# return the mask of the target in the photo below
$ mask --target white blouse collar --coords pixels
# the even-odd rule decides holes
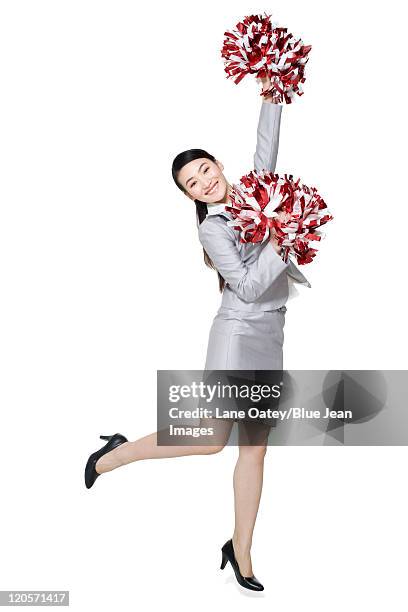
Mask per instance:
[[[225,205],[224,203],[220,203],[218,204],[207,204],[208,216],[219,214],[225,212]]]

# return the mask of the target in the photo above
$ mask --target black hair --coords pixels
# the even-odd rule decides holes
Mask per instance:
[[[172,166],[172,176],[174,181],[178,188],[186,194],[187,193],[183,186],[178,182],[178,175],[181,169],[188,163],[197,159],[203,158],[208,159],[213,162],[217,161],[215,157],[203,149],[190,149],[180,153],[174,158]],[[208,213],[207,204],[198,200],[194,200],[196,211],[197,225],[199,226],[205,219]],[[203,247],[204,260],[205,264],[212,269],[216,269],[213,263]],[[220,292],[222,292],[226,282],[217,270]]]

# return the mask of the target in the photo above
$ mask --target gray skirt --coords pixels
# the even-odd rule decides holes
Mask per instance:
[[[221,307],[215,317],[210,331],[204,375],[207,382],[213,383],[217,381],[240,385],[255,384],[281,385],[283,364],[283,348],[286,305],[276,310],[253,312],[243,311]],[[277,425],[276,419],[261,416],[253,418],[248,416],[247,411],[253,404],[248,399],[222,404],[226,410],[237,409],[246,415],[238,419],[230,417],[225,420],[239,422],[240,444],[264,444],[270,428]],[[275,409],[279,407],[279,400],[268,399],[256,404],[260,410]],[[233,370],[231,376],[220,371]]]
[[[214,319],[210,332],[205,366],[205,370],[281,370],[283,366],[283,348],[286,305],[276,310],[253,312],[243,311],[221,307]]]

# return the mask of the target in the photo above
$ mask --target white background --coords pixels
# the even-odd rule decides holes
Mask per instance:
[[[406,236],[406,26],[400,1],[388,1],[382,11],[370,2],[276,1],[270,5],[252,5],[242,1],[160,3],[15,0],[0,3],[1,161],[0,273],[2,564],[0,589],[70,589],[72,610],[151,610],[161,607],[182,610],[232,607],[242,611],[252,604],[266,610],[407,610],[404,570],[407,537],[406,448],[268,448],[263,495],[254,537],[253,568],[266,588],[262,594],[239,590],[229,566],[220,573],[220,546],[233,534],[232,473],[238,449],[229,447],[219,455],[134,463],[101,477],[89,492],[82,482],[86,457],[100,445],[99,434],[122,432],[131,440],[154,431],[156,370],[203,368],[209,328],[220,301],[215,273],[203,266],[192,204],[171,182],[172,157],[185,148],[204,147],[224,163],[227,178],[234,181],[251,169],[261,100],[255,82],[247,78],[238,86],[226,80],[220,55],[223,33],[245,15],[266,10],[312,47],[303,96],[283,109],[277,172],[290,172],[318,188],[335,216],[315,263],[301,269],[313,284],[287,305],[284,356],[286,369],[405,369],[407,336],[405,288]]]

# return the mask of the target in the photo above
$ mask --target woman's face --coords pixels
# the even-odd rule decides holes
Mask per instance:
[[[199,158],[188,163],[178,172],[178,181],[183,188],[190,199],[196,199],[204,203],[213,204],[220,202],[225,201],[227,194],[228,184],[223,174],[223,165],[217,161],[213,162],[205,158]]]

